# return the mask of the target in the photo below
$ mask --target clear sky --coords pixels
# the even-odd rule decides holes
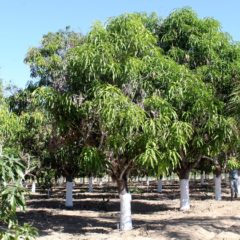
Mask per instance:
[[[85,33],[89,31],[92,24],[97,20],[104,22],[110,17],[119,15],[128,12],[146,12],[148,13],[155,12],[160,16],[165,17],[176,8],[190,6],[197,12],[200,17],[213,17],[220,21],[224,31],[229,32],[236,41],[240,41],[240,33],[239,29],[240,23],[240,0],[86,0],[0,0],[0,66],[0,77],[5,83],[10,81],[20,87],[24,87],[27,81],[30,79],[28,66],[23,63],[23,59],[30,47],[39,45],[42,35],[51,31],[55,32],[68,26],[73,30]]]

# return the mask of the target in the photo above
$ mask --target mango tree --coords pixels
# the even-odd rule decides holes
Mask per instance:
[[[228,110],[230,95],[234,89],[237,82],[240,76],[239,66],[240,60],[240,52],[239,43],[234,42],[229,34],[222,32],[220,23],[212,18],[208,18],[200,19],[195,12],[188,8],[184,8],[175,11],[166,18],[159,26],[157,31],[159,42],[159,46],[163,49],[165,54],[180,64],[185,66],[200,77],[213,91],[214,96],[219,100],[221,105],[220,112],[226,119],[227,123],[222,123],[232,127],[231,131],[228,127],[229,134],[237,136],[239,135],[236,127],[236,121],[232,118]],[[212,161],[215,166],[215,173],[216,193],[220,193],[221,179],[221,173],[225,164],[221,164],[222,160],[220,160],[221,156],[228,155],[229,146],[232,150],[232,140],[222,138],[223,142],[217,148],[223,150],[208,155],[210,161]],[[216,199],[221,199],[220,194],[216,194]]]
[[[93,93],[85,96],[92,97],[96,104],[94,111],[97,115],[96,119],[99,123],[101,138],[105,143],[104,147],[110,162],[109,166],[113,177],[117,183],[122,206],[129,206],[130,198],[127,186],[127,178],[136,161],[147,161],[167,167],[175,165],[180,157],[179,148],[186,148],[187,141],[192,135],[191,125],[187,122],[179,121],[177,113],[172,105],[166,103],[166,98],[180,104],[181,99],[177,99],[177,86],[187,85],[186,81],[179,82],[185,77],[190,79],[189,74],[184,67],[180,67],[174,62],[164,58],[157,44],[156,38],[146,29],[140,16],[134,15],[124,15],[110,20],[106,27],[96,24],[86,38],[84,44],[72,49],[69,53],[69,70],[71,86],[82,94]],[[146,112],[144,105],[145,99],[154,95],[158,96],[159,107],[158,112]],[[122,230],[131,228],[130,212],[126,213],[122,207],[120,225]],[[126,207],[129,212],[130,207]],[[173,85],[171,89],[169,84]]]
[[[0,197],[0,220],[3,225],[0,230],[0,239],[24,239],[29,240],[33,239],[36,234],[36,229],[32,228],[27,224],[20,226],[17,221],[16,215],[17,209],[24,210],[25,208],[25,190],[22,186],[22,182],[24,178],[24,174],[26,166],[24,166],[24,163],[18,156],[21,149],[18,146],[18,135],[22,128],[21,122],[19,118],[13,113],[9,112],[8,106],[5,99],[2,94],[1,87],[0,88],[0,186],[1,190]]]
[[[30,83],[25,90],[19,90],[9,97],[8,100],[11,112],[15,113],[21,121],[22,127],[21,131],[19,131],[18,139],[19,145],[21,149],[21,154],[25,160],[27,167],[25,175],[26,180],[32,179],[32,192],[35,192],[36,186],[36,181],[38,177],[38,173],[40,173],[42,168],[49,167],[49,154],[48,147],[50,138],[52,131],[52,124],[50,115],[44,110],[40,108],[36,105],[32,96],[32,93],[37,87]]]
[[[75,131],[73,125],[69,129],[66,123],[71,121],[65,121],[71,112],[65,109],[67,109],[69,105],[64,106],[64,101],[68,98],[64,95],[61,99],[61,94],[65,93],[69,90],[66,84],[68,77],[66,70],[66,54],[69,48],[70,49],[81,44],[83,40],[83,35],[70,31],[69,27],[62,31],[62,30],[55,33],[49,33],[43,36],[40,47],[34,47],[29,50],[25,59],[25,62],[30,66],[31,76],[40,80],[35,84],[36,87],[47,86],[50,90],[47,94],[43,93],[46,98],[46,105],[44,102],[44,109],[48,111],[51,114],[53,127],[56,130],[52,132],[52,135],[48,149],[52,159],[50,165],[58,170],[60,174],[64,174],[67,178],[67,185],[69,190],[65,192],[73,193],[72,192],[73,179],[72,168],[76,170],[74,167],[79,160],[76,151],[78,145],[78,141],[75,141],[74,132]],[[71,159],[65,154],[71,153],[70,146],[74,147],[73,154],[75,159],[73,164],[71,164],[72,157]],[[70,206],[72,206],[72,193],[67,198],[71,204],[65,204]],[[43,102],[40,95],[38,103]],[[50,101],[55,98],[56,101]],[[67,170],[66,166],[70,166]],[[51,96],[50,92],[53,93]],[[72,98],[70,100],[71,103]]]

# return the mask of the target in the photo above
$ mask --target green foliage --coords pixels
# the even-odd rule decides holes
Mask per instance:
[[[1,239],[11,240],[12,239],[19,239],[30,240],[34,239],[37,233],[36,229],[31,227],[27,224],[22,225],[24,226],[19,226],[16,217],[16,213],[17,209],[24,210],[25,208],[25,200],[24,198],[25,190],[22,185],[22,181],[24,178],[24,169],[25,167],[22,162],[18,158],[10,157],[6,155],[0,155],[0,185],[1,189],[0,200],[0,220],[9,227],[2,231],[0,230]]]
[[[45,190],[51,188],[52,188],[53,184],[54,179],[55,181],[55,177],[57,174],[55,169],[51,169],[46,167],[41,167],[40,171],[38,172],[36,177],[37,177],[38,184],[41,188]]]
[[[200,19],[192,9],[188,8],[184,8],[175,11],[171,14],[163,21],[158,30],[159,44],[161,48],[163,48],[165,53],[177,62],[186,66],[201,76],[204,81],[211,84],[216,92],[217,95],[221,100],[228,101],[229,95],[233,89],[233,83],[237,81],[240,75],[239,66],[240,55],[239,54],[239,43],[234,43],[229,35],[221,31],[221,26],[219,22],[212,18],[208,18]]]
[[[240,168],[240,161],[235,157],[230,157],[230,158],[227,163],[227,170],[231,170],[238,169]]]
[[[80,165],[81,171],[81,175],[86,176],[101,176],[105,174],[106,174],[107,161],[104,158],[104,156],[100,150],[94,147],[87,146],[89,147],[83,147],[80,157],[81,161]]]
[[[95,99],[99,113],[101,121],[102,130],[105,132],[109,132],[112,134],[117,134],[120,128],[123,137],[128,137],[134,134],[142,125],[145,119],[145,115],[143,110],[138,106],[130,101],[130,99],[122,94],[121,90],[111,85],[101,85],[96,88],[95,92],[96,96]]]
[[[16,150],[16,146],[15,144],[18,140],[18,138],[19,134],[23,127],[23,126],[20,120],[15,114],[10,112],[7,107],[7,104],[4,103],[0,105],[0,144],[2,147],[6,147],[11,148]]]
[[[53,86],[60,90],[64,90],[67,77],[66,70],[66,54],[69,49],[82,44],[83,40],[82,35],[71,31],[69,27],[66,27],[65,31],[61,30],[55,33],[49,33],[43,36],[40,48],[31,48],[28,52],[24,62],[30,66],[31,76],[35,78],[40,77],[39,85],[49,86]]]
[[[132,88],[143,78],[140,76],[141,66],[142,68],[141,59],[145,56],[151,55],[153,49],[156,44],[156,38],[144,26],[141,16],[134,14],[126,14],[119,17],[113,18],[110,19],[105,27],[98,23],[94,25],[91,32],[87,36],[85,43],[70,50],[68,56],[69,60],[68,69],[71,80],[70,85],[76,89],[85,93],[87,90],[95,85],[96,81],[102,81],[120,86],[123,84],[129,85],[132,81],[130,88]]]
[[[0,232],[0,236],[2,240],[20,240],[18,239],[25,240],[34,240],[37,235],[37,230],[31,226],[27,224],[25,224],[22,226],[14,225],[9,232]]]
[[[118,177],[122,177],[135,167],[145,167],[149,170],[159,175],[175,168],[191,168],[197,164],[202,155],[212,157],[221,153],[222,149],[230,149],[230,145],[236,144],[238,132],[237,122],[227,114],[226,105],[235,82],[239,77],[239,45],[232,42],[229,36],[221,31],[221,25],[215,20],[210,18],[200,19],[189,7],[172,12],[166,19],[161,21],[156,15],[136,14],[125,14],[109,19],[105,25],[97,22],[83,40],[73,33],[65,32],[45,35],[41,47],[30,51],[25,61],[30,64],[33,76],[38,76],[52,87],[37,89],[34,93],[40,104],[51,113],[55,121],[56,130],[55,135],[56,154],[60,156],[61,161],[66,161],[65,169],[70,165],[67,159],[70,154],[73,164],[81,164],[79,157],[82,152],[84,161],[91,166],[95,164],[92,160],[95,156],[97,164],[101,159],[94,155],[96,149],[104,154],[109,163],[108,168]],[[70,46],[65,43],[73,38],[78,40]],[[74,148],[74,154],[71,154],[70,148]]]

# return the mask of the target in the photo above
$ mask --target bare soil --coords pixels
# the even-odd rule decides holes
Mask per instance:
[[[193,240],[198,239],[204,240],[215,239],[240,239],[240,202],[238,198],[231,201],[229,187],[224,182],[222,186],[223,196],[222,201],[215,201],[214,197],[212,181],[210,181],[202,187],[197,181],[190,183],[191,210],[184,212],[179,211],[179,191],[178,182],[164,182],[163,193],[156,193],[156,182],[152,181],[148,187],[145,182],[136,182],[132,183],[130,188],[132,193],[132,213],[134,230],[124,232],[118,231],[119,207],[119,201],[115,186],[111,184],[106,183],[102,186],[95,184],[95,188],[93,193],[87,193],[87,186],[82,184],[75,186],[74,195],[74,205],[73,209],[65,209],[64,202],[65,191],[64,187],[55,187],[51,198],[47,198],[46,193],[39,193],[30,195],[27,202],[28,206],[28,210],[24,213],[19,213],[19,218],[21,222],[27,222],[32,224],[39,229],[39,235],[38,240],[99,240],[117,240],[124,239],[128,240],[136,239],[140,240],[155,239],[189,239]]]

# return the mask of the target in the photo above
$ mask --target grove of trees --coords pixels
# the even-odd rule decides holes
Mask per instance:
[[[24,206],[22,180],[27,179],[34,181],[45,176],[47,188],[51,188],[52,181],[62,176],[66,178],[66,207],[73,207],[72,191],[74,178],[85,176],[89,178],[109,175],[116,184],[120,200],[120,230],[132,230],[131,207],[131,195],[128,188],[128,178],[144,172],[159,179],[164,175],[174,173],[178,174],[180,189],[180,210],[190,210],[189,177],[191,171],[213,171],[215,178],[215,200],[221,200],[221,174],[233,168],[239,168],[239,120],[240,90],[239,86],[240,74],[240,46],[238,42],[234,42],[230,35],[222,31],[220,23],[212,18],[201,19],[191,8],[184,8],[175,11],[163,20],[155,14],[148,15],[143,13],[125,14],[111,18],[104,24],[97,22],[86,35],[74,32],[68,27],[64,30],[44,35],[39,46],[31,48],[28,52],[24,61],[29,65],[31,77],[37,80],[30,83],[25,89],[17,91],[9,97],[5,97],[0,92],[0,173],[1,183],[6,190],[1,192],[0,202],[1,206],[0,220],[9,225],[9,232],[13,231],[12,216],[16,216],[16,206]],[[35,230],[26,225],[25,232],[28,239],[35,234]],[[15,226],[17,235],[19,231]]]

